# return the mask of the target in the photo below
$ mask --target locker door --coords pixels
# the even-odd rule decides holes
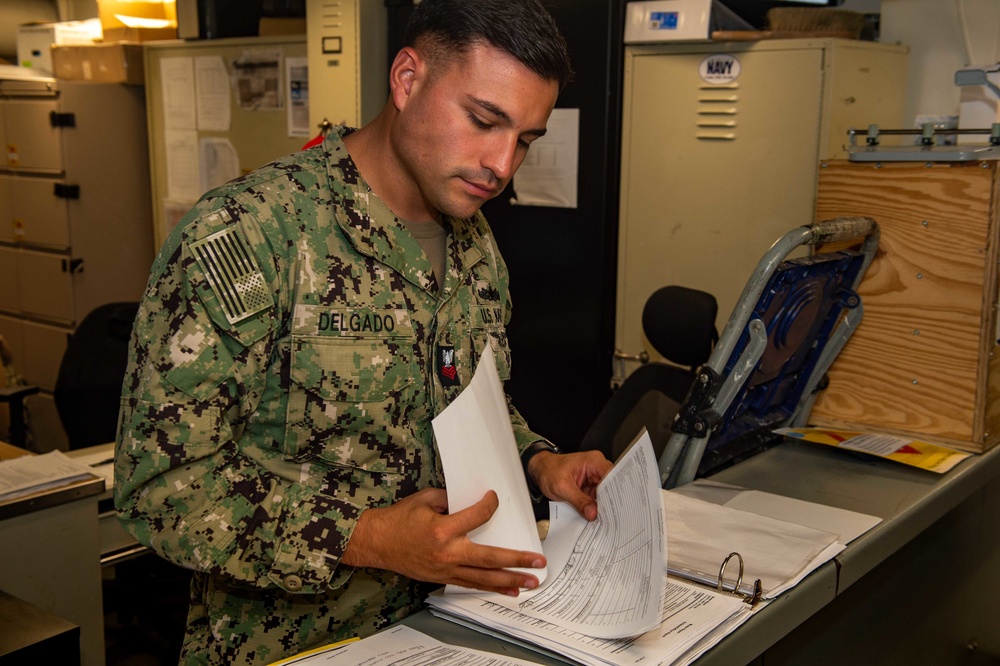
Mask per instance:
[[[24,361],[18,365],[27,381],[50,391],[54,389],[61,361],[68,343],[69,330],[63,328],[42,324],[30,321],[24,321]]]
[[[4,99],[0,99],[0,147],[4,152],[4,156],[3,160],[0,160],[0,164],[7,165],[7,160],[8,146],[6,132],[5,110],[8,103],[8,101]]]
[[[61,182],[47,178],[28,178],[15,176],[9,178],[10,186],[10,206],[14,227],[19,230],[17,240],[30,245],[49,247],[57,249],[68,249],[70,244],[69,227],[67,215],[67,199],[55,196],[54,187]]]
[[[4,117],[6,129],[7,167],[35,171],[61,172],[63,161],[61,142],[61,128],[52,126],[50,114],[58,111],[58,101],[52,97],[39,99],[11,99],[6,101]]]
[[[12,354],[15,368],[21,373],[22,363],[24,357],[23,332],[23,324],[22,320],[11,317],[0,315],[0,334],[5,340]]]
[[[43,317],[69,323],[73,322],[73,293],[71,276],[69,270],[69,258],[64,255],[20,249],[17,254],[18,290],[21,308],[24,313]]]
[[[21,303],[19,286],[17,249],[0,245],[0,309],[19,313],[21,309]]]
[[[760,257],[777,238],[791,228],[812,221],[817,167],[824,55],[820,49],[733,52],[740,72],[736,80],[712,83],[703,80],[701,68],[714,51],[670,53],[639,53],[626,59],[626,86],[624,94],[622,179],[616,348],[630,355],[645,350],[658,357],[641,332],[641,313],[648,296],[664,285],[680,285],[714,293],[719,303],[719,329],[723,326]]]

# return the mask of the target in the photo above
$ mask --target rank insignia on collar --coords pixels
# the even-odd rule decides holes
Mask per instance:
[[[442,346],[438,345],[436,355],[438,374],[443,386],[456,386],[460,384],[459,376],[455,364],[455,351],[453,346]]]

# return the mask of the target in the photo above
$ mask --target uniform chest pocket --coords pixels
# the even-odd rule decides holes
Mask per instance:
[[[479,358],[491,347],[495,355],[499,378],[503,381],[510,379],[511,365],[511,354],[504,327],[495,327],[491,329],[479,328],[472,328],[471,336],[474,353],[473,366],[478,366]]]
[[[409,389],[419,375],[413,359],[413,341],[405,338],[373,338],[293,336],[289,372],[289,390],[283,451],[286,458],[302,462],[313,459],[376,471],[385,471],[383,461],[391,458],[391,452],[404,444],[411,434],[403,416],[412,399]]]

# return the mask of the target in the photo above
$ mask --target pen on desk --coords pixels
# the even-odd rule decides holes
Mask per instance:
[[[90,464],[91,467],[96,467],[112,463],[114,462],[114,458],[112,457]]]

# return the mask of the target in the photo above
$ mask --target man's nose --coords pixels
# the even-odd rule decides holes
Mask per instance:
[[[490,170],[499,181],[506,182],[511,178],[518,165],[518,139],[517,134],[497,133],[485,154],[482,163],[484,167]]]

